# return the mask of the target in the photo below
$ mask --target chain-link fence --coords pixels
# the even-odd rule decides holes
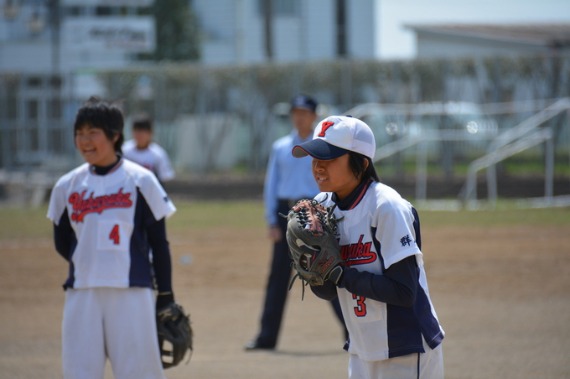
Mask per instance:
[[[150,113],[155,121],[156,139],[170,154],[179,175],[235,172],[239,175],[263,174],[272,141],[290,130],[286,102],[296,93],[310,93],[322,104],[321,115],[351,112],[366,104],[374,104],[381,110],[365,117],[375,131],[379,147],[400,138],[431,130],[460,130],[470,137],[462,140],[445,139],[428,148],[430,167],[428,174],[450,178],[464,174],[465,166],[483,152],[489,138],[519,123],[556,99],[570,96],[570,56],[537,56],[531,57],[387,62],[342,60],[305,64],[277,64],[240,67],[212,68],[196,65],[161,65],[114,71],[86,71],[70,73],[60,77],[0,72],[0,168],[6,171],[41,171],[62,172],[76,165],[81,160],[74,150],[71,126],[77,109],[91,94],[120,102],[126,116],[126,133],[128,138],[130,117],[141,110]],[[413,150],[384,160],[382,170],[385,176],[406,174]],[[554,145],[557,155],[568,156],[568,137],[563,133],[568,122],[563,115],[548,122],[554,123]],[[503,112],[489,112],[489,104],[503,104]],[[413,112],[396,110],[407,105],[415,107]],[[431,112],[434,106],[445,106],[445,112]]]

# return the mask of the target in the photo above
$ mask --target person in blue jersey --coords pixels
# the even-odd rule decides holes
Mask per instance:
[[[291,155],[291,149],[296,145],[311,139],[317,115],[317,103],[315,99],[306,95],[300,94],[293,97],[290,102],[290,116],[293,126],[293,130],[290,134],[279,139],[273,143],[267,168],[264,186],[264,195],[265,217],[268,228],[268,235],[273,244],[272,258],[265,291],[265,295],[261,317],[259,331],[256,337],[245,345],[245,350],[272,350],[276,348],[286,302],[288,288],[291,276],[291,261],[285,236],[287,220],[279,215],[286,215],[297,200],[304,198],[313,198],[318,192],[318,188],[312,176],[310,159],[294,159]],[[341,328],[345,339],[347,335],[338,301],[334,300],[332,304],[334,312],[341,324]]]
[[[135,163],[121,157],[121,146],[123,142],[123,116],[121,110],[115,105],[94,97],[81,106],[76,115],[74,126],[75,147],[86,162],[59,178],[51,193],[47,216],[53,223],[53,233],[56,251],[69,263],[68,277],[64,284],[65,294],[62,328],[62,355],[63,375],[64,379],[104,379],[105,360],[109,359],[115,377],[126,379],[164,379],[159,350],[155,316],[157,311],[173,302],[171,258],[164,220],[175,212],[175,207],[152,172]]]
[[[312,172],[321,192],[314,198],[326,207],[333,207],[338,222],[337,237],[340,243],[343,272],[334,282],[327,280],[323,286],[311,286],[311,290],[319,297],[328,300],[339,299],[350,338],[347,347],[349,354],[348,378],[384,379],[415,378],[443,379],[444,375],[442,344],[444,332],[439,322],[429,294],[421,247],[420,220],[416,209],[395,190],[380,182],[373,164],[376,147],[375,138],[370,128],[363,121],[347,116],[330,116],[321,121],[315,129],[312,140],[298,144],[292,149],[292,155],[304,159],[308,156],[312,157]]]

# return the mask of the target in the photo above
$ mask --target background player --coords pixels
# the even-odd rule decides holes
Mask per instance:
[[[321,192],[316,199],[327,207],[336,205],[334,215],[341,220],[338,224],[339,239],[344,266],[342,275],[337,283],[327,282],[322,286],[310,287],[317,296],[329,300],[338,297],[349,333],[349,378],[391,378],[422,378],[443,379],[443,357],[441,344],[444,334],[430,299],[422,257],[420,223],[416,210],[393,189],[379,182],[373,163],[376,148],[374,135],[365,123],[357,119],[344,116],[330,116],[319,123],[314,133],[314,140],[294,146],[293,153],[295,157],[313,156],[313,174]]]
[[[153,140],[153,128],[152,121],[149,115],[142,113],[133,118],[132,131],[133,139],[126,141],[122,148],[123,156],[128,159],[137,163],[148,169],[154,173],[162,183],[172,180],[175,176],[169,157],[165,150]]]
[[[84,159],[85,163],[61,177],[53,187],[47,215],[54,225],[54,239],[57,252],[69,262],[69,276],[64,284],[65,294],[62,329],[62,356],[64,379],[103,379],[105,360],[109,358],[115,378],[127,379],[164,379],[159,353],[155,315],[155,311],[175,301],[171,281],[171,257],[166,235],[165,218],[176,211],[154,174],[139,165],[120,157],[123,138],[123,117],[119,107],[92,97],[78,111],[74,124],[75,146]],[[158,290],[156,305],[153,291],[154,280]],[[148,254],[151,247],[153,252],[151,261]]]
[[[244,347],[247,350],[267,349],[272,350],[276,347],[286,301],[291,273],[291,262],[285,237],[287,222],[279,213],[286,214],[295,202],[302,198],[313,198],[318,192],[318,188],[311,174],[311,159],[294,159],[291,155],[291,150],[295,145],[311,139],[314,125],[317,115],[317,103],[313,98],[303,95],[297,95],[291,99],[290,115],[294,129],[290,134],[274,142],[267,167],[264,189],[265,218],[269,229],[269,237],[273,243],[273,252],[269,275],[267,281],[264,304],[260,322],[260,329],[258,335]],[[347,333],[342,319],[342,315],[337,299],[332,304],[335,313],[342,325],[345,338]]]

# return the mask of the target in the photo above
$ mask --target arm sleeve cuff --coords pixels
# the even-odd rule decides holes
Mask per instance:
[[[364,271],[359,271],[353,268],[345,268],[344,273],[339,283],[339,287],[344,288],[350,292],[355,294],[386,303],[399,306],[409,307],[413,306],[416,296],[418,284],[418,268],[415,256],[411,256],[393,264],[390,268],[385,271],[383,276]]]

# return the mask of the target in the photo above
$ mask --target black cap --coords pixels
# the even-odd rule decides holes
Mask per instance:
[[[303,95],[302,94],[296,96],[292,98],[290,103],[291,107],[291,111],[292,110],[296,108],[306,109],[311,111],[316,114],[316,111],[318,104],[314,99],[309,96]]]

